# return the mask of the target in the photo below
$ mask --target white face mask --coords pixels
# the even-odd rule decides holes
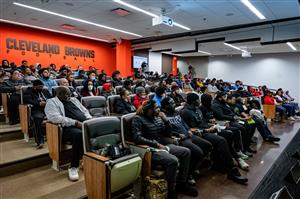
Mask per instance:
[[[93,85],[89,85],[88,88],[89,91],[92,91],[93,89]]]

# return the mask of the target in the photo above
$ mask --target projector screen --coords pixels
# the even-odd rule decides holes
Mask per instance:
[[[145,62],[147,65],[148,63],[148,59],[146,57],[134,56],[133,57],[133,68],[141,68],[142,63]]]

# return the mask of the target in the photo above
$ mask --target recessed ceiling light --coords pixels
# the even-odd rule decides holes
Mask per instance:
[[[211,53],[204,51],[198,50],[198,52],[209,55],[211,55]]]
[[[102,28],[108,29],[114,31],[123,33],[131,35],[138,37],[142,37],[141,35],[126,31],[122,30],[107,26],[99,24],[85,20],[73,17],[72,17],[65,15],[50,11],[27,5],[15,2],[13,4],[18,6],[34,10],[49,14],[57,16],[68,19],[76,21],[87,24],[96,26]]]
[[[155,14],[140,8],[125,2],[121,0],[112,0],[115,2],[128,7],[135,10],[143,13],[154,18],[159,17],[159,16]],[[174,22],[173,25],[184,29],[187,30],[191,30],[190,28],[176,22]]]
[[[72,33],[61,31],[56,30],[42,27],[31,25],[23,23],[16,22],[8,20],[2,19],[0,19],[0,22],[2,22],[18,25],[32,28],[48,31],[58,33],[60,33],[73,36],[89,39],[94,40],[105,42],[109,43],[108,42],[110,41],[107,40],[91,37],[80,35]]]
[[[224,45],[228,46],[235,49],[243,52],[247,52],[247,51],[240,48],[231,44],[225,42]]]
[[[241,2],[251,10],[258,18],[262,20],[267,18],[266,17],[248,0],[241,0]]]
[[[291,43],[289,42],[286,43],[293,51],[297,51],[296,47]]]

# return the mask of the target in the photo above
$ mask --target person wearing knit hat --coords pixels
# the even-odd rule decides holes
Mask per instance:
[[[227,178],[241,184],[244,184],[248,182],[248,179],[242,176],[239,171],[237,167],[236,168],[233,161],[233,157],[230,150],[228,141],[224,137],[227,136],[232,136],[228,131],[228,135],[225,131],[224,136],[220,136],[216,125],[207,123],[207,122],[204,118],[202,113],[200,109],[200,100],[198,95],[194,93],[189,93],[187,96],[187,103],[181,111],[180,114],[182,118],[188,126],[192,129],[198,129],[193,133],[196,133],[204,139],[211,143],[213,145],[213,149],[212,156],[214,164],[213,166],[216,170],[227,173]]]
[[[43,89],[44,85],[44,84],[41,80],[37,79],[32,82],[33,86],[34,87],[31,87],[27,88],[24,94],[24,103],[26,104],[30,104],[32,105],[31,110],[31,116],[33,119],[34,124],[33,129],[34,134],[36,143],[37,143],[37,149],[39,149],[43,148],[44,142],[44,134],[42,126],[42,123],[46,115],[45,116],[44,110],[46,103],[47,99],[51,99],[51,95],[47,89]]]
[[[136,108],[137,109],[141,106],[144,101],[148,100],[148,98],[146,94],[145,88],[140,86],[140,87],[135,88],[135,92],[136,94],[133,99],[132,101],[134,105]]]
[[[114,94],[112,90],[112,85],[110,83],[107,83],[103,84],[102,90],[100,94],[100,95],[106,97],[104,98],[108,98],[108,96],[110,96]]]

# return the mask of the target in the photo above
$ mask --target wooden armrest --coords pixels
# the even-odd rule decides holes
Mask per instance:
[[[141,148],[147,149],[150,147],[147,145],[138,145],[133,142],[127,141],[126,140],[126,144],[130,145],[134,145]]]
[[[91,152],[86,152],[85,155],[92,158],[100,161],[105,162],[109,160],[111,160],[107,157],[106,157],[99,155],[96,154]]]

